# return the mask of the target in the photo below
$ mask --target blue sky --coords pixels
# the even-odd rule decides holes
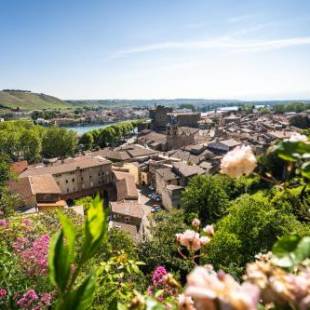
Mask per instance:
[[[217,98],[256,99],[310,99],[310,1],[306,0],[163,0],[49,0],[0,0],[0,88],[18,88],[47,93],[64,99],[131,98]]]

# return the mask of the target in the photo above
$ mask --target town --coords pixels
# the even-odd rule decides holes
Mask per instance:
[[[299,133],[300,129],[290,124],[299,115],[295,113],[279,114],[253,108],[251,111],[239,111],[235,109],[221,109],[206,113],[194,112],[188,109],[175,109],[163,106],[157,106],[149,111],[149,119],[138,124],[137,132],[132,134],[128,141],[116,147],[107,147],[77,154],[73,157],[58,159],[47,159],[40,163],[29,164],[24,159],[11,164],[11,170],[18,178],[9,182],[9,190],[21,198],[17,209],[21,212],[34,212],[57,208],[71,208],[84,215],[83,206],[74,206],[76,200],[83,197],[94,196],[98,193],[105,199],[105,203],[110,206],[111,212],[110,226],[129,232],[135,241],[144,240],[147,236],[150,215],[163,209],[168,211],[179,207],[182,192],[192,177],[199,175],[211,175],[219,172],[221,160],[226,153],[241,145],[249,145],[257,156],[262,154],[276,141],[289,138]],[[310,117],[304,111],[300,116]]]

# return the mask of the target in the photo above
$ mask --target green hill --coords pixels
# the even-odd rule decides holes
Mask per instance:
[[[2,90],[0,93],[0,109],[17,109],[29,111],[33,110],[54,109],[63,109],[70,108],[71,105],[55,97],[40,93],[34,93],[29,91],[19,90]]]

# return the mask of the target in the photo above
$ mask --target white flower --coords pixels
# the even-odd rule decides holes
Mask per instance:
[[[194,310],[194,303],[191,297],[187,296],[183,295],[185,294],[180,294],[178,297],[178,298],[179,309],[186,310]]]
[[[205,245],[209,243],[211,240],[209,237],[205,236],[201,237],[200,238],[201,245]]]
[[[200,224],[201,223],[199,219],[195,218],[194,218],[192,222],[192,226],[195,228],[199,228]]]
[[[257,164],[256,158],[252,151],[251,147],[242,145],[242,147],[238,146],[224,156],[221,162],[221,173],[226,174],[232,177],[239,177],[243,175],[248,175],[253,172]]]
[[[207,225],[204,229],[203,227],[203,231],[209,236],[213,236],[214,234],[214,226],[212,225]]]
[[[299,134],[300,133],[294,133],[289,137],[291,138],[287,139],[283,140],[286,142],[308,142],[308,140],[307,136]]]

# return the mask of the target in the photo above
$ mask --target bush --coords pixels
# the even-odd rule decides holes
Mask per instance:
[[[254,259],[256,253],[269,251],[277,238],[285,234],[294,232],[299,233],[305,233],[305,227],[291,214],[273,207],[271,203],[259,193],[251,196],[246,194],[235,200],[229,210],[229,214],[219,221],[216,227],[215,237],[211,242],[209,246],[209,256],[210,262],[219,267],[226,266],[229,262],[238,266],[242,267],[248,262]],[[221,252],[226,254],[220,254]]]

